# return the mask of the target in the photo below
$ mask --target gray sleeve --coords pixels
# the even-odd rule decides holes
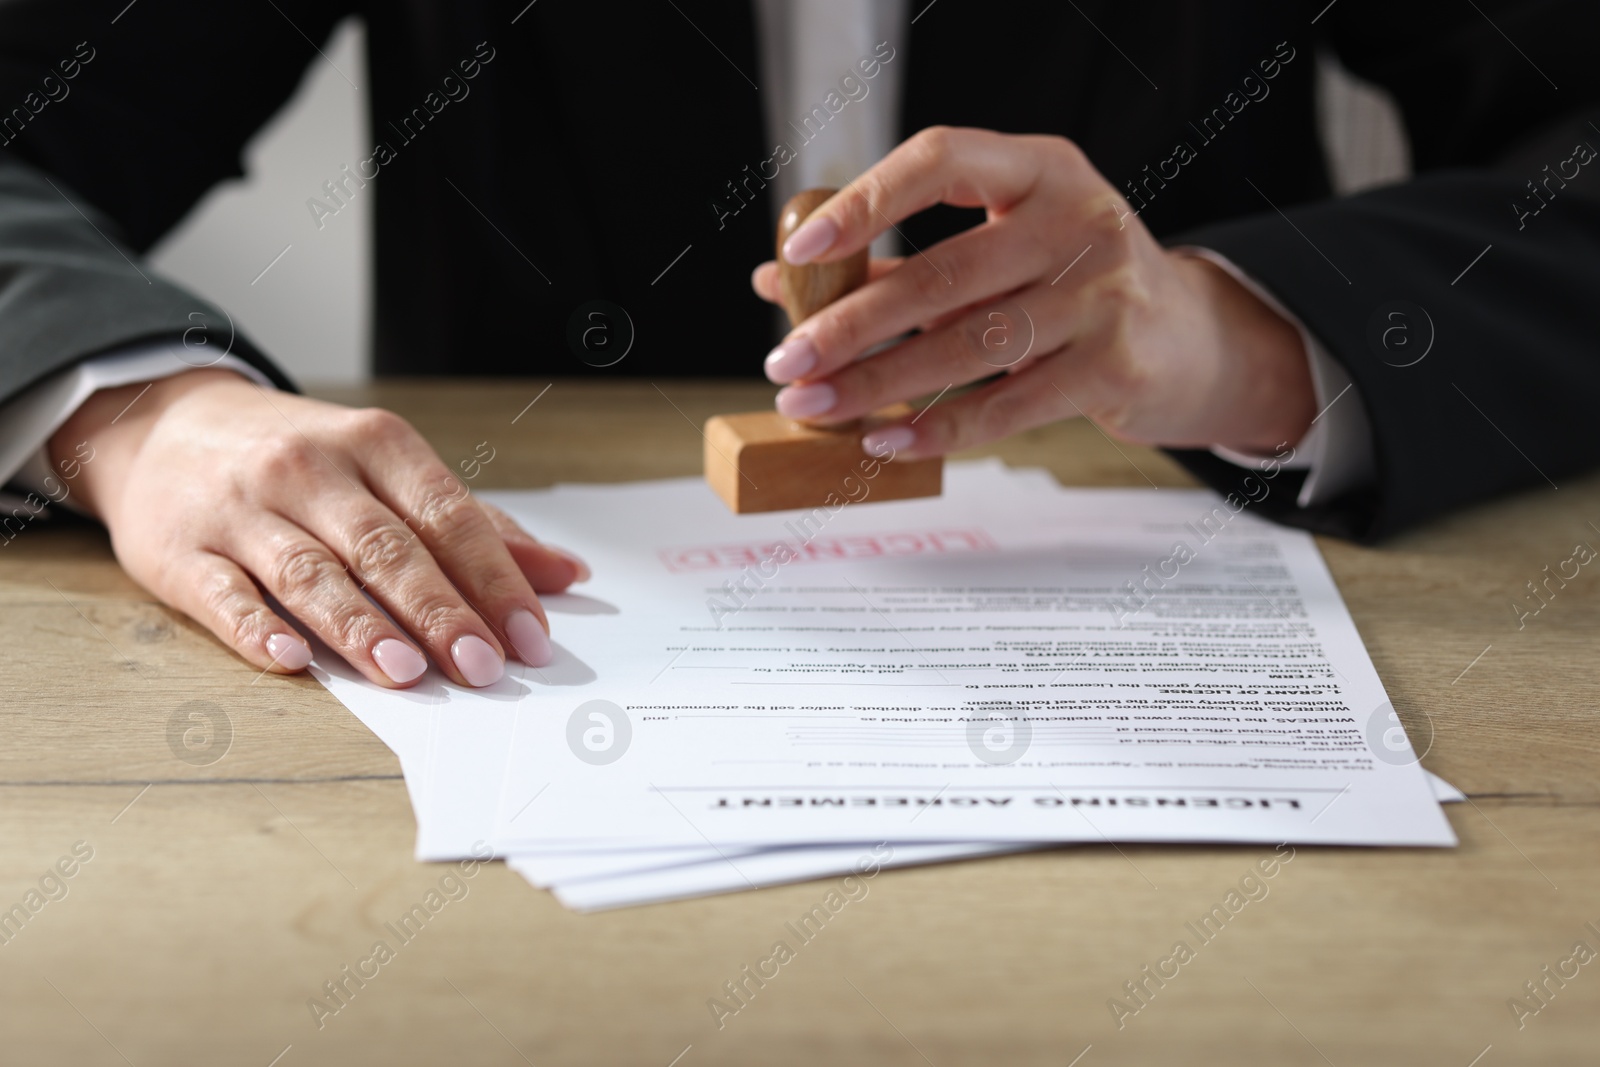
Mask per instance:
[[[193,347],[205,344],[208,354],[228,351],[256,367],[282,388],[292,388],[290,381],[238,332],[225,312],[153,273],[119,238],[118,227],[60,180],[30,166],[11,153],[0,150],[0,400],[11,397],[44,378],[93,356],[143,341],[172,339]]]

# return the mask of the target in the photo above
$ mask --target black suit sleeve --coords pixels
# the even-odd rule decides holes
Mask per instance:
[[[1343,536],[1373,540],[1490,496],[1526,487],[1551,486],[1600,462],[1600,438],[1592,430],[1600,383],[1596,312],[1600,275],[1600,132],[1590,121],[1600,110],[1600,68],[1592,54],[1600,33],[1600,10],[1592,1],[1463,5],[1458,15],[1418,14],[1346,0],[1329,14],[1331,40],[1350,69],[1389,88],[1401,106],[1412,151],[1415,180],[1327,203],[1263,205],[1263,214],[1186,233],[1173,242],[1207,246],[1227,256],[1274,292],[1347,368],[1366,405],[1375,436],[1377,485],[1317,509],[1296,510],[1287,494],[1261,508],[1276,518]],[[1179,452],[1180,462],[1224,492],[1246,473],[1203,453]]]
[[[255,364],[282,386],[290,384],[230,323],[226,314],[152,273],[139,257],[217,181],[242,174],[240,158],[247,139],[289,98],[306,67],[347,7],[291,0],[241,5],[11,0],[0,5],[0,400],[88,357],[144,340],[187,338],[199,364],[231,344],[233,353]]]

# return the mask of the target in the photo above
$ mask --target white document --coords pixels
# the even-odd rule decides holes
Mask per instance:
[[[560,640],[572,618],[615,615],[616,608],[577,589],[570,593],[542,598],[552,626],[556,659],[545,668],[531,669],[513,660],[507,663],[507,676],[487,690],[458,687],[432,665],[416,687],[392,691],[372,684],[313,638],[313,675],[399,756],[419,825],[416,853],[420,860],[452,860],[474,855],[474,846],[493,837],[508,757],[517,724],[517,713],[524,699],[558,701],[563,691],[597,681],[594,671],[571,654]],[[996,460],[950,466],[945,474],[948,491],[972,499],[1054,491],[1058,487],[1048,473],[1040,470],[1012,471]],[[560,486],[554,490],[494,495],[519,502],[529,530],[541,532],[546,518],[570,506],[567,502],[636,490],[640,487]],[[673,861],[684,853],[703,860],[708,849],[703,841],[663,851],[659,858],[646,854],[622,862],[622,869],[639,869]],[[609,846],[587,841],[558,846],[557,857],[576,849],[595,851]],[[536,793],[518,802],[512,817],[527,817]]]
[[[904,844],[881,842],[871,845],[778,848],[696,864],[684,864],[604,878],[559,883],[550,888],[559,901],[574,910],[591,911],[764,887],[833,876],[872,877],[879,870],[1012,853],[1045,846],[982,843]],[[507,864],[525,875],[523,858],[511,857]]]
[[[582,546],[597,576],[583,591],[588,613],[562,617],[557,639],[573,660],[558,677],[509,683],[515,710],[493,842],[498,852],[868,842],[1214,841],[1450,845],[1455,843],[1310,536],[1234,511],[1208,491],[1018,490],[1004,484],[953,486],[942,499],[734,517],[696,479],[552,494],[534,515],[518,493],[489,496],[553,541]]]
[[[554,774],[513,807],[512,793],[523,780],[515,753],[519,720],[535,718],[530,709],[558,702],[575,703],[566,689],[591,690],[600,678],[593,665],[560,644],[572,618],[620,617],[623,606],[596,597],[593,585],[572,596],[548,598],[558,642],[558,662],[537,672],[513,664],[508,678],[491,692],[458,689],[436,672],[410,692],[397,693],[372,686],[319,648],[317,675],[399,755],[419,822],[418,855],[425,858],[450,858],[495,835],[495,824],[531,819],[564,781]],[[555,884],[564,902],[577,907],[605,907],[846,873],[862,852],[860,845],[767,848],[764,843],[709,843],[707,838],[662,847],[658,839],[609,833],[590,838],[567,836],[523,845],[541,851],[512,857],[512,864],[537,884]],[[948,544],[899,536],[875,543],[843,520],[853,511],[862,518],[906,507],[899,504],[817,513],[795,524],[795,513],[734,518],[716,506],[706,517],[712,524],[730,522],[747,530],[758,522],[781,530],[778,536],[810,554],[778,567],[778,575],[797,573],[802,566],[845,567],[866,552],[892,553],[917,548],[957,553],[973,541],[953,536]],[[1103,603],[1100,608],[1124,631],[1137,632],[1138,623],[1192,613],[1197,596],[1191,584],[1204,576],[1202,553],[1232,543],[1221,538],[1247,526],[1207,493],[1181,493],[1196,504],[1185,511],[1195,558],[1173,564],[1169,552],[1157,558],[1154,578],[1177,569],[1179,580],[1151,582],[1144,567],[1124,579],[1161,586],[1147,605],[1139,592],[1118,611]],[[700,487],[680,482],[628,487],[565,487],[541,493],[497,494],[502,505],[537,510],[523,519],[544,535],[583,545],[591,559],[600,559],[590,540],[577,533],[551,534],[553,515],[590,523],[643,505],[652,513],[679,512],[685,494]],[[1039,492],[1057,497],[1058,506],[1069,497],[1151,497],[1149,493],[1062,494],[1044,472],[1013,472],[992,463],[951,467],[947,497],[941,501],[908,503],[953,505],[964,516],[979,515],[990,525],[1011,526],[1011,513],[1026,499],[1025,512],[1036,510]],[[1037,843],[1018,839],[996,844],[979,834],[977,840],[927,844],[883,841],[897,853],[887,866],[1037,847]],[[1384,767],[1404,769],[1414,762],[1402,733],[1381,705],[1362,732],[1366,747]],[[978,739],[982,750],[1006,758],[1017,733],[1033,727],[1026,712],[988,721]],[[733,633],[739,618],[776,605],[756,598],[789,584],[782,577],[759,585],[757,597],[723,598],[737,610],[723,628]],[[1264,607],[1282,618],[1291,614],[1284,592],[1253,581]],[[1047,508],[1046,529],[1083,524],[1083,516],[1059,506]],[[911,810],[911,822],[924,821],[942,806],[936,793]],[[501,834],[495,849],[501,856],[517,845],[518,836]],[[637,603],[660,605],[662,590],[646,588]],[[1023,613],[1060,615],[1060,603],[1025,609]],[[1094,513],[1090,525],[1115,526],[1117,517]],[[703,553],[689,560],[716,568],[718,555]],[[1330,656],[1328,666],[1338,678],[1351,672]],[[1352,798],[1353,786],[1333,795],[1339,805]],[[1296,539],[1304,536],[1257,523],[1257,527]],[[912,627],[889,623],[882,631],[908,633]],[[1349,623],[1334,592],[1333,603],[1346,630]],[[622,509],[615,507],[618,493],[634,497]],[[1354,641],[1360,664],[1371,674],[1365,655]],[[902,676],[917,665],[904,663],[893,669]],[[1068,556],[1084,545],[1067,538]],[[895,603],[886,612],[899,618],[903,609]],[[978,752],[967,737],[968,756]],[[1055,790],[1064,787],[1058,776],[1051,784]],[[742,546],[737,539],[720,548]],[[1102,810],[1092,821],[1104,822]],[[1080,806],[1094,810],[1086,798]]]
[[[564,905],[585,911],[652,903],[850,874],[861,874],[867,853],[859,846],[796,846],[773,849],[677,850],[634,850],[622,852],[553,853],[507,857],[507,864],[538,888],[552,888]],[[885,841],[873,846],[872,856],[883,856],[881,867],[887,868],[1003,854],[1053,846],[970,843],[911,845]],[[1443,804],[1465,801],[1464,794],[1431,772],[1424,772],[1437,800]]]

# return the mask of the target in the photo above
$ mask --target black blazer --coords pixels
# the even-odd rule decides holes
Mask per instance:
[[[0,5],[0,119],[0,398],[96,352],[226,321],[202,301],[131,265],[216,182],[239,175],[242,145],[283,104],[339,19],[358,12],[367,22],[374,145],[307,193],[306,237],[349,197],[376,203],[376,371],[381,374],[755,375],[775,332],[772,311],[749,292],[750,267],[771,255],[771,211],[760,173],[771,174],[749,0],[700,0],[622,5],[583,0],[356,3],[7,0]],[[944,0],[919,16],[897,63],[904,79],[902,133],[938,123],[1068,135],[1128,194],[1157,236],[1217,248],[1271,288],[1351,371],[1375,427],[1380,484],[1326,508],[1295,512],[1291,492],[1275,492],[1259,509],[1318,529],[1372,538],[1493,493],[1561,478],[1600,457],[1590,426],[1600,381],[1595,312],[1600,245],[1600,167],[1574,162],[1573,145],[1600,141],[1578,112],[1600,100],[1600,9],[1590,0],[1436,5],[1350,0],[987,2]],[[1396,96],[1404,112],[1417,180],[1334,202],[1314,121],[1314,52],[1322,47]],[[597,298],[625,308],[637,338],[626,360],[600,370],[580,361],[568,336],[576,311]],[[973,213],[937,208],[901,227],[922,248],[971,223]],[[1398,307],[1413,338],[1432,332],[1429,356],[1410,367],[1383,339]],[[1190,468],[1225,490],[1240,473],[1204,453],[1179,453]],[[241,337],[234,349],[282,380],[263,355]]]

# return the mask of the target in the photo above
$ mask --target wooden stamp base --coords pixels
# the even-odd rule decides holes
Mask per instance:
[[[817,429],[805,426],[770,410],[712,417],[705,426],[705,479],[733,512],[740,514],[825,506],[829,500],[859,502],[937,496],[942,490],[942,459],[876,459],[862,451],[861,437],[876,426],[909,414],[908,406],[885,410],[845,428]]]

